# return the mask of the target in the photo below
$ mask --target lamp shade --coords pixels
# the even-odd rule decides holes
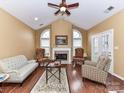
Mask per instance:
[[[87,57],[87,53],[85,51],[83,56],[86,57]]]

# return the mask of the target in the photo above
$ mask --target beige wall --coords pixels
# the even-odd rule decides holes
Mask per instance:
[[[72,48],[72,35],[73,33],[72,32],[73,28],[78,30],[82,33],[83,39],[82,43],[83,41],[83,46],[86,52],[87,42],[86,44],[87,36],[87,32],[84,30],[78,27],[74,26],[70,23],[64,20],[58,20],[56,21],[50,25],[36,31],[36,47],[39,48],[40,46],[40,36],[42,32],[46,29],[50,29],[51,33],[50,31],[51,35],[51,40],[50,38],[51,44],[51,49],[53,48],[56,47],[67,47],[65,48],[69,47],[67,48]],[[56,46],[55,41],[55,36],[57,35],[67,35],[68,37],[68,45],[64,45]],[[52,50],[51,50],[51,54],[52,54]]]
[[[40,48],[40,40],[41,34],[44,30],[49,29],[51,30],[51,26],[50,25],[45,27],[44,27],[38,30],[36,30],[36,48]]]
[[[124,77],[124,71],[123,73],[124,69],[124,55],[123,57],[124,53],[124,41],[123,43],[124,37],[124,10],[122,10],[122,11],[112,17],[98,25],[93,28],[89,30],[88,35],[88,51],[89,55],[91,52],[90,48],[91,49],[90,45],[91,47],[90,43],[91,37],[92,35],[100,32],[105,31],[109,29],[112,29],[113,27],[114,31],[114,46],[118,46],[119,48],[118,50],[114,50],[114,72],[119,75]]]
[[[30,59],[34,57],[35,43],[35,32],[30,28],[18,20],[14,18],[15,17],[9,15],[9,14],[4,11],[0,9],[0,59],[7,57],[18,55],[22,54],[26,56]]]
[[[87,53],[87,33],[89,33],[85,30],[81,28],[74,26],[72,27],[75,29],[76,29],[81,32],[82,36],[82,41],[83,47],[86,53]]]
[[[58,35],[67,35],[68,37],[68,45],[64,45],[60,47],[71,47],[71,44],[72,40],[71,42],[72,38],[72,24],[66,21],[62,20],[58,20],[56,21],[50,25],[40,29],[36,31],[36,47],[39,48],[40,46],[40,36],[42,32],[46,29],[50,29],[51,33],[50,31],[51,35],[51,40],[50,38],[51,42],[51,47],[56,47],[55,42],[55,36]]]
[[[51,40],[52,40],[52,43],[51,44],[52,44],[52,49],[53,47],[56,47],[56,44],[55,44],[55,37],[56,35],[67,35],[68,36],[68,44],[67,45],[62,45],[60,47],[68,47],[71,48],[72,45],[72,24],[66,21],[63,20],[59,20],[53,23],[53,24],[51,25],[52,33],[51,33]],[[59,47],[59,46],[58,47]]]
[[[83,39],[82,43],[83,41],[83,46],[86,51],[87,45],[86,40],[87,40],[86,36],[87,38],[87,32],[84,30],[78,27],[74,26],[70,23],[64,20],[57,20],[57,21],[48,26],[45,27],[36,31],[36,47],[39,48],[40,46],[40,36],[42,32],[46,29],[50,29],[51,31],[51,47],[56,47],[55,42],[55,36],[58,35],[68,35],[68,40],[69,38],[68,45],[59,46],[62,47],[70,47],[71,49],[72,45],[72,29],[75,28],[73,29],[77,29],[82,33]]]

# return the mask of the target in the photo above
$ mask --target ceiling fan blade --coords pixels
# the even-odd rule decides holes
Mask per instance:
[[[49,3],[48,2],[48,6],[54,8],[59,9],[60,6],[55,4]]]
[[[71,14],[66,8],[66,11],[65,11],[68,16],[72,15]]]
[[[58,15],[60,11],[60,9],[53,14]]]
[[[67,5],[67,8],[75,8],[79,6],[79,3],[75,3],[73,4]]]

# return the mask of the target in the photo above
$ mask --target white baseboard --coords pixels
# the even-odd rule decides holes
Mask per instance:
[[[111,73],[112,75],[124,81],[124,77],[120,76],[119,75],[115,73]]]

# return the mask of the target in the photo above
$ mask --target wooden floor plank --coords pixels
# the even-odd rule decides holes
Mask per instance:
[[[69,84],[70,92],[73,93],[107,93],[108,90],[124,90],[124,81],[121,80],[111,75],[109,75],[109,78],[108,76],[106,87],[104,85],[91,81],[86,79],[82,79],[81,72],[81,66],[77,66],[74,68],[73,69],[72,65],[63,65],[65,66],[62,66],[66,68]],[[18,84],[4,84],[3,88],[5,89],[4,93],[30,93],[31,90],[36,83],[42,75],[44,71],[44,68],[40,67],[39,67],[25,80],[22,86],[21,86]]]

